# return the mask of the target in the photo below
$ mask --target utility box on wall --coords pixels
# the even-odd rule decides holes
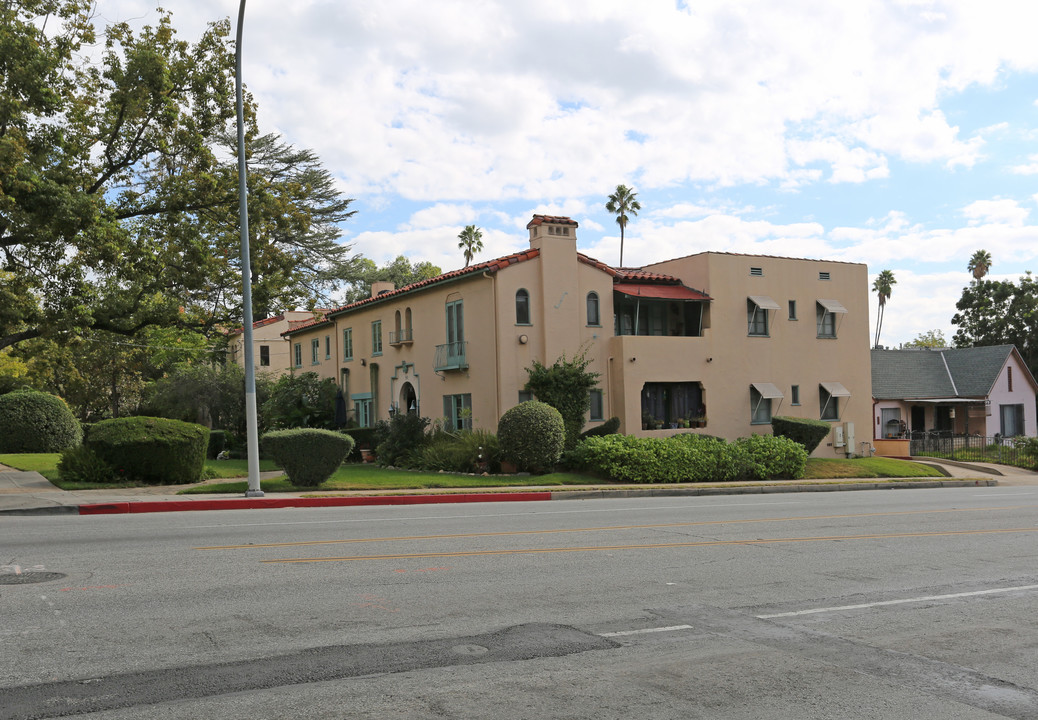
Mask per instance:
[[[835,448],[843,448],[846,444],[844,434],[844,426],[838,425],[833,428],[834,435],[833,436],[833,444]]]
[[[846,450],[846,454],[849,458],[854,455],[856,446],[854,426],[854,422],[846,422],[844,425],[843,432]]]

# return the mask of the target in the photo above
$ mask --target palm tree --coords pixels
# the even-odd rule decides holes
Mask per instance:
[[[978,250],[972,256],[968,264],[968,270],[972,273],[974,278],[979,281],[987,274],[991,266],[992,260],[991,254],[984,250]]]
[[[474,225],[468,225],[464,229],[458,236],[459,240],[458,248],[463,249],[465,260],[465,267],[469,266],[475,254],[483,250],[482,233],[478,227]]]
[[[878,294],[878,313],[874,347],[879,347],[879,343],[881,332],[886,301],[891,296],[892,290],[892,286],[897,282],[891,270],[883,270],[877,276],[872,286],[872,290]]]
[[[616,221],[620,228],[620,258],[619,265],[623,267],[623,251],[625,228],[630,216],[636,216],[641,207],[640,203],[636,200],[637,194],[623,184],[617,186],[616,191],[609,196],[605,207],[607,211],[616,215]]]

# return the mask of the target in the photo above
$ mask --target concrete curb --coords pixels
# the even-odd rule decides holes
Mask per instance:
[[[418,495],[392,495],[320,497],[215,498],[210,500],[148,500],[4,509],[0,511],[0,515],[30,516],[49,515],[89,515],[250,509],[379,506],[486,502],[516,502],[733,495],[805,492],[827,492],[998,486],[996,479],[943,479],[899,482],[840,482],[809,484],[779,484],[672,488],[568,490],[551,491],[478,493],[442,493]]]

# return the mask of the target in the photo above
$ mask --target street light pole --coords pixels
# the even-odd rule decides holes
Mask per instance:
[[[251,289],[251,273],[247,200],[247,186],[244,129],[243,94],[241,72],[242,30],[246,0],[241,0],[238,15],[235,60],[236,105],[237,123],[239,189],[239,207],[243,296],[244,354],[245,370],[245,397],[247,436],[248,486],[245,497],[260,497],[264,495],[260,485],[258,432],[253,335],[253,319]]]

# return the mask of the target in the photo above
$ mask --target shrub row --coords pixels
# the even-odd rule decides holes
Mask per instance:
[[[798,478],[803,476],[808,454],[801,444],[787,438],[756,435],[730,443],[718,438],[688,433],[664,438],[638,438],[626,435],[614,435],[586,438],[566,455],[566,464],[572,468],[622,482],[639,483],[662,483],[728,481],[742,479]]]

